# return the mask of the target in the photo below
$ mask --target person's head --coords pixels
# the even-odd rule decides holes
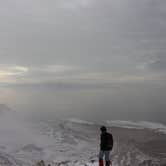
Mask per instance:
[[[106,132],[107,130],[108,129],[104,126],[101,126],[100,130],[102,131],[100,132]]]

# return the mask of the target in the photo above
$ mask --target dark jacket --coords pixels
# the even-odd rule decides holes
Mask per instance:
[[[111,134],[107,132],[102,132],[100,136],[100,150],[104,151],[108,151],[112,150],[113,146],[113,138],[112,134]]]

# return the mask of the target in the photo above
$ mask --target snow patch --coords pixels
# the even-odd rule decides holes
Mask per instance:
[[[83,124],[94,125],[94,123],[92,122],[90,122],[83,120],[75,118],[71,118],[67,119],[69,122]]]

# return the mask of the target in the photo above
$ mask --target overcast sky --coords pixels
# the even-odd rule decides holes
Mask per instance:
[[[76,117],[93,120],[115,119],[130,120],[148,120],[160,122],[164,122],[166,114],[165,112],[166,104],[165,100],[166,96],[166,36],[166,1],[162,0],[0,0],[0,103],[4,103],[17,110],[39,116],[52,117],[57,116]]]

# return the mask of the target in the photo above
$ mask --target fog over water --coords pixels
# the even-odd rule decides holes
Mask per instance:
[[[57,117],[74,117],[94,121],[99,121],[109,119],[148,121],[160,122],[165,123],[166,93],[166,20],[166,1],[160,0],[72,0],[20,0],[6,1],[0,0],[0,18],[1,22],[0,31],[0,102],[7,105],[21,114],[35,118],[53,119]]]

